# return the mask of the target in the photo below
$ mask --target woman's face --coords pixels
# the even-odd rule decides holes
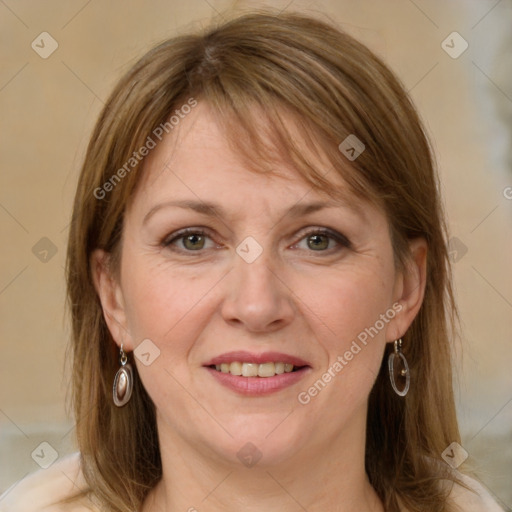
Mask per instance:
[[[141,380],[157,409],[159,433],[175,444],[193,446],[205,456],[238,464],[261,458],[257,464],[271,464],[332,448],[341,435],[364,437],[367,399],[380,367],[385,343],[402,336],[415,313],[404,277],[396,272],[386,217],[371,205],[361,203],[359,209],[333,201],[304,182],[293,168],[283,162],[278,167],[279,177],[252,173],[229,147],[206,104],[199,104],[147,157],[143,179],[125,216],[119,283],[99,278],[99,287],[109,326],[117,343],[127,351],[137,349],[135,360]],[[330,172],[334,185],[345,187],[342,181]],[[293,364],[300,369],[291,372],[281,363]],[[214,366],[224,361],[220,372]]]

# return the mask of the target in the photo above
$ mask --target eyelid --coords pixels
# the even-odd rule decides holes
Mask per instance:
[[[168,235],[162,240],[161,245],[165,247],[169,247],[172,243],[185,237],[191,234],[197,234],[201,236],[206,236],[212,239],[212,237],[209,229],[204,227],[191,227],[187,228],[183,228]],[[184,251],[190,253],[195,251]]]
[[[300,238],[292,247],[298,244],[305,238],[312,235],[322,235],[327,236],[337,242],[341,246],[349,249],[352,248],[352,244],[350,240],[344,235],[330,228],[324,227],[309,227],[297,234]],[[320,254],[323,253],[330,253],[337,248],[332,248],[327,250],[321,251],[309,251],[314,253],[317,252]]]
[[[352,244],[346,236],[332,229],[325,227],[306,227],[293,237],[298,237],[298,240],[291,246],[293,247],[297,245],[305,238],[312,235],[322,235],[327,236],[335,241],[341,246],[347,248],[352,248]],[[164,238],[161,243],[162,246],[168,248],[175,242],[185,237],[190,234],[195,234],[213,239],[209,228],[197,226],[199,227],[190,227],[181,229],[172,233]],[[193,251],[182,249],[174,249],[175,252],[192,254],[193,253],[199,254],[206,251],[204,249]],[[309,252],[328,253],[337,248],[332,248],[324,251],[311,251]]]

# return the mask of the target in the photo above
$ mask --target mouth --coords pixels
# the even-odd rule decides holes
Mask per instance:
[[[253,363],[236,361],[231,363],[213,364],[207,367],[222,373],[228,373],[235,376],[239,376],[247,378],[254,377],[265,378],[269,378],[286,373],[291,373],[299,371],[303,368],[306,368],[306,365],[296,366],[290,363],[279,362]]]
[[[207,362],[204,366],[218,383],[242,395],[258,396],[276,392],[296,383],[313,369],[307,362],[297,357],[285,354],[273,352],[268,352],[261,354],[253,354],[242,350],[221,355]]]

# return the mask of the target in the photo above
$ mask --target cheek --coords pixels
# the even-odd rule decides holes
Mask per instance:
[[[329,408],[329,404],[335,403],[344,404],[348,411],[364,403],[378,374],[382,360],[386,338],[386,327],[395,314],[391,304],[393,295],[394,271],[389,262],[372,259],[371,264],[350,268],[345,268],[335,274],[319,276],[305,301],[309,325],[316,338],[316,342],[326,356],[314,378],[306,385],[314,387],[304,388],[305,398],[315,400],[320,409]],[[336,412],[331,420],[336,421]]]
[[[130,261],[128,274],[123,284],[126,311],[130,333],[134,339],[135,346],[143,339],[150,338],[158,345],[169,342],[174,339],[178,340],[189,338],[184,331],[194,327],[198,323],[188,321],[193,316],[197,316],[198,312],[204,309],[207,302],[205,298],[219,279],[211,273],[202,275],[192,269],[186,269],[170,266],[161,256],[149,257],[143,255],[137,256],[132,256],[128,254],[126,259]]]
[[[187,371],[189,353],[204,329],[210,315],[209,293],[222,276],[212,273],[202,275],[197,272],[180,269],[161,262],[153,263],[158,258],[142,257],[131,257],[129,261],[129,274],[123,283],[128,329],[135,348],[144,340],[148,339],[157,346],[151,352],[159,355],[148,365],[144,364],[144,360],[135,358],[138,372],[144,386],[159,408],[165,409],[169,403],[177,403],[176,396],[185,399],[182,386],[189,387],[190,377]],[[184,403],[178,402],[184,408]]]
[[[320,274],[313,280],[301,278],[298,285],[300,291],[296,294],[302,298],[304,305],[303,312],[316,327],[319,342],[323,340],[329,351],[342,349],[366,329],[374,325],[389,308],[393,290],[392,272],[379,263],[362,267],[345,268],[337,272]],[[381,329],[383,336],[386,329]]]

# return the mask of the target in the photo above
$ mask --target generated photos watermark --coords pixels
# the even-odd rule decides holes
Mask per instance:
[[[331,380],[337,376],[371,340],[369,338],[373,339],[404,307],[399,303],[394,303],[385,313],[381,314],[378,320],[371,326],[366,328],[357,335],[356,339],[353,340],[349,348],[345,351],[343,355],[338,355],[337,359],[317,381],[305,391],[300,391],[297,397],[300,404],[306,405],[324,389]]]
[[[96,199],[101,200],[105,198],[109,192],[113,190],[119,182],[137,166],[150,151],[156,147],[157,141],[162,141],[164,134],[169,134],[191,111],[197,104],[197,100],[192,97],[171,115],[168,121],[157,126],[147,138],[144,144],[138,150],[133,152],[132,156],[100,187],[94,189],[93,194]]]

